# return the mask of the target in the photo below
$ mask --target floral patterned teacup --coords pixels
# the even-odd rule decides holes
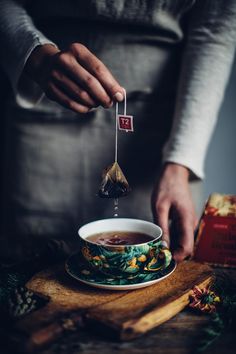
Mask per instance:
[[[150,222],[136,219],[120,218],[114,218],[95,221],[85,225],[79,229],[80,249],[79,255],[81,258],[77,261],[85,261],[88,266],[94,270],[101,272],[106,275],[113,278],[132,278],[142,272],[154,272],[166,268],[170,263],[172,258],[171,253],[164,243],[161,239],[162,231],[160,227]],[[104,245],[96,243],[87,239],[90,236],[98,233],[113,232],[111,231],[122,232],[138,232],[146,234],[153,238],[149,241],[141,244],[123,245]]]

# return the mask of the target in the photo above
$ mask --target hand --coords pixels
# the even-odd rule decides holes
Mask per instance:
[[[55,101],[65,107],[80,113],[86,113],[93,108],[101,105],[105,108],[111,107],[114,101],[123,101],[123,89],[115,79],[105,65],[83,45],[79,43],[72,43],[67,51],[62,51],[50,44],[46,44],[35,48],[28,59],[24,69],[27,75],[37,82],[46,94],[47,97]]]
[[[197,220],[188,183],[189,173],[188,169],[183,166],[172,163],[168,163],[164,167],[160,178],[157,184],[154,188],[152,196],[152,207],[154,220],[163,230],[163,240],[165,240],[172,250],[174,259],[178,262],[183,260],[192,255],[194,243],[194,231],[197,224]],[[170,241],[170,236],[169,219],[172,223],[171,228],[172,230],[172,226],[175,232]]]

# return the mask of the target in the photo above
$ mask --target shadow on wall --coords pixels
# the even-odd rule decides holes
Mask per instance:
[[[204,195],[206,199],[210,193],[217,192],[227,194],[236,194],[236,58],[235,58],[230,80],[226,91],[224,101],[220,111],[219,118],[208,152],[205,165],[206,177],[204,184]]]

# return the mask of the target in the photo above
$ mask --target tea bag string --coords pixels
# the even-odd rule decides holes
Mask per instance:
[[[115,161],[117,164],[118,158],[118,124],[119,108],[119,104],[120,103],[116,102],[115,113],[116,126],[115,133]],[[127,109],[127,98],[126,91],[127,90],[123,89],[124,93],[124,115],[126,115]]]

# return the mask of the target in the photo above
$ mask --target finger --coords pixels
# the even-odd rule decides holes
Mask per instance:
[[[85,113],[89,112],[90,108],[74,101],[56,86],[55,84],[51,83],[49,87],[46,91],[46,94],[48,98],[59,103],[66,108],[74,111],[77,113]]]
[[[169,248],[170,243],[169,224],[169,216],[170,204],[166,202],[159,205],[160,204],[156,204],[154,216],[154,220],[162,229],[163,233],[162,240],[166,242]]]
[[[83,90],[74,82],[67,76],[60,72],[56,70],[54,70],[51,75],[53,80],[59,88],[60,88],[69,96],[83,105],[90,107],[97,107],[98,103],[84,90]]]
[[[124,98],[124,93],[122,88],[106,66],[92,53],[84,46],[78,43],[75,43],[70,46],[72,51],[75,55],[81,65],[90,73],[95,76],[105,89],[110,97],[116,101],[121,102]]]
[[[195,215],[194,228],[195,229],[198,227],[199,221],[198,217],[196,216]]]
[[[174,259],[178,262],[183,261],[183,260],[192,256],[194,243],[194,221],[193,217],[189,211],[184,209],[178,211],[179,213],[178,226],[178,244],[176,249],[174,250],[173,255]]]
[[[92,98],[104,107],[107,108],[111,107],[113,103],[111,99],[99,81],[91,74],[78,63],[74,57],[70,56],[66,53],[58,53],[58,66],[64,70],[70,75],[71,79],[81,86],[86,91],[87,91]]]

